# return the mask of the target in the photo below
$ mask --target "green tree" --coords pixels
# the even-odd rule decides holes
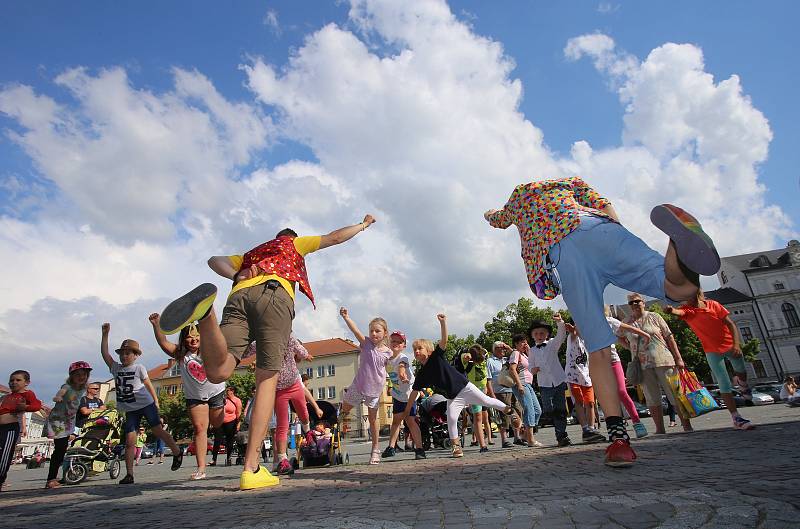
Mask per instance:
[[[448,341],[446,351],[447,360],[452,362],[455,355],[465,349],[477,343],[473,334],[469,334],[466,338],[460,338],[455,335],[448,335]]]
[[[161,393],[159,396],[160,414],[168,426],[170,432],[176,440],[190,439],[193,435],[193,429],[188,412],[184,395],[181,390],[172,395]]]
[[[753,362],[758,359],[761,347],[759,339],[754,338],[740,345],[743,353],[744,359],[747,362]]]
[[[237,397],[239,397],[244,403],[251,398],[255,390],[255,378],[254,369],[248,369],[245,373],[241,374],[235,373],[226,381],[227,387],[232,387]]]
[[[553,316],[555,312],[550,307],[542,308],[535,306],[532,298],[520,298],[516,303],[512,303],[502,310],[484,325],[484,330],[479,334],[477,342],[485,348],[490,351],[494,342],[499,340],[511,345],[512,336],[519,333],[527,335],[529,325],[536,320],[548,323],[555,329],[556,325]],[[559,311],[564,320],[569,320],[571,317],[568,311]],[[563,345],[560,354],[563,364],[565,347]]]
[[[700,341],[688,325],[681,319],[674,315],[665,313],[660,304],[655,304],[648,309],[659,314],[664,318],[673,334],[675,339],[680,353],[687,368],[695,373],[700,380],[707,381],[711,381],[711,373]]]

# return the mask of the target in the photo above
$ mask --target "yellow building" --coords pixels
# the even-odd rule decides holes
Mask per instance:
[[[359,347],[351,341],[339,338],[329,339],[302,343],[314,359],[307,362],[299,362],[298,367],[300,373],[308,374],[309,379],[306,385],[317,400],[323,400],[336,404],[341,402],[342,391],[351,384],[357,371],[359,363]],[[157,393],[174,394],[183,389],[180,373],[180,365],[170,361],[147,371]],[[381,397],[379,411],[379,424],[381,428],[391,424],[392,412],[392,401],[387,389]],[[366,419],[368,415],[366,407],[353,411],[350,428],[355,435],[367,435]],[[243,375],[255,361],[255,356],[244,358],[234,372]],[[251,396],[240,396],[244,403]]]

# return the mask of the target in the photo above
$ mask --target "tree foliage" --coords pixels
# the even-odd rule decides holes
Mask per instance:
[[[228,387],[232,387],[237,397],[241,399],[243,403],[252,398],[255,390],[255,375],[253,369],[248,369],[245,373],[241,374],[235,373],[228,379],[226,383]]]
[[[161,393],[159,396],[160,414],[173,437],[177,440],[191,439],[193,436],[193,429],[187,408],[185,397],[181,390],[172,395]]]

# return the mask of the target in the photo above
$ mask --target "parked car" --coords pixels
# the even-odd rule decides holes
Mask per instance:
[[[778,383],[768,383],[764,384],[761,384],[754,386],[753,390],[758,392],[764,394],[768,395],[772,397],[774,402],[779,402],[782,400],[780,396],[782,384]]]
[[[737,407],[742,406],[765,405],[774,403],[774,399],[769,395],[753,390],[752,393],[752,399],[746,399],[738,388],[734,388],[732,391]]]
[[[727,406],[721,396],[721,393],[719,389],[710,389],[707,385],[706,387],[720,408],[724,409],[728,407]],[[738,408],[738,402],[737,405]]]
[[[155,445],[153,444],[147,444],[142,448],[141,457],[141,458],[146,459],[151,458],[154,456],[155,452]]]
[[[641,403],[637,401],[633,401],[635,407],[640,418],[647,417],[651,417],[651,413],[649,409],[646,405]],[[628,420],[630,417],[626,409],[623,406],[623,417]]]
[[[195,455],[195,443],[193,440],[189,445],[186,451],[188,455]],[[213,453],[213,442],[209,440],[207,443],[207,449],[206,453]],[[226,454],[226,449],[224,443],[220,445],[218,454]]]

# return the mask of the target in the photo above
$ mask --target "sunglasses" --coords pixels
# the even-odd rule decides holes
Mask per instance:
[[[643,303],[643,302],[644,301],[636,299],[638,300],[632,300],[628,302],[629,307],[630,306]]]

